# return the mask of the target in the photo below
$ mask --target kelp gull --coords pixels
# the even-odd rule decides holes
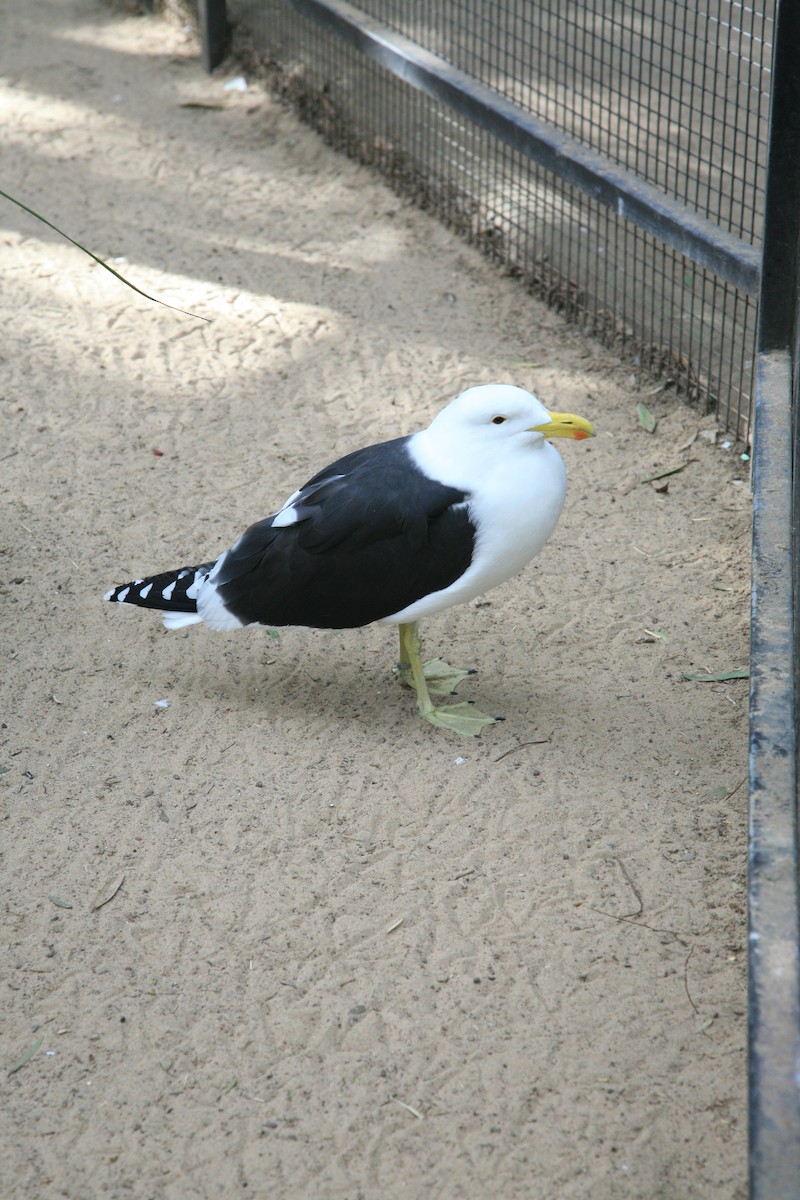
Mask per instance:
[[[374,622],[400,625],[399,679],[416,690],[419,715],[436,725],[472,736],[494,720],[467,703],[435,707],[429,694],[447,695],[467,673],[438,660],[422,665],[417,621],[453,605],[468,601],[515,575],[539,552],[555,527],[565,500],[566,477],[562,457],[546,439],[556,437],[583,439],[594,435],[593,425],[578,415],[549,412],[534,395],[518,387],[494,384],[471,388],[456,398],[423,431],[352,452],[318,473],[290,496],[277,512],[251,526],[232,547],[214,561],[137,580],[109,590],[104,599],[162,610],[167,629],[201,622],[219,631],[250,625],[352,628]]]

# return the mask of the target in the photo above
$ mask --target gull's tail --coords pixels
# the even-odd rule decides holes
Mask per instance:
[[[207,578],[215,563],[208,563],[198,566],[181,568],[117,586],[106,593],[103,599],[113,602],[130,604],[163,611],[165,627],[172,629],[200,622],[202,618],[197,612],[197,601],[198,589]]]

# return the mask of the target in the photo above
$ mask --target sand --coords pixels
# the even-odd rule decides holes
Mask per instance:
[[[13,1198],[403,1198],[742,1197],[746,1194],[745,1041],[746,682],[687,682],[683,673],[730,671],[747,663],[749,521],[747,467],[714,422],[565,324],[463,243],[322,142],[251,80],[246,93],[224,90],[238,64],[204,76],[192,32],[169,20],[84,0],[5,0],[0,72],[4,188],[90,247],[145,290],[208,321],[149,304],[29,215],[1,200],[2,340],[0,595],[2,606],[3,925],[1,1178]],[[479,669],[459,691],[506,720],[470,741],[423,724],[394,678],[395,631],[379,626],[347,632],[164,632],[156,615],[102,604],[104,590],[131,577],[211,558],[335,455],[419,428],[462,387],[494,380],[518,383],[597,422],[593,443],[559,443],[571,478],[567,506],[550,545],[521,576],[477,602],[428,620],[422,630],[428,652]],[[636,418],[642,402],[659,418],[652,434]]]

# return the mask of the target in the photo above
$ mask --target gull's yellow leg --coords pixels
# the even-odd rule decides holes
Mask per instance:
[[[454,693],[455,689],[462,680],[475,673],[474,669],[463,669],[451,666],[439,658],[422,663],[422,668],[428,691],[434,695],[449,695]],[[402,686],[416,687],[411,669],[406,641],[406,631],[412,626],[400,624],[399,628],[400,634],[400,657],[395,671]]]
[[[476,736],[487,725],[495,723],[495,718],[489,717],[479,711],[470,703],[462,702],[455,705],[436,707],[431,700],[430,691],[440,692],[444,676],[437,668],[442,667],[455,678],[448,691],[470,673],[451,668],[437,660],[426,665],[433,670],[430,687],[421,659],[421,641],[416,623],[399,625],[400,645],[400,658],[398,669],[399,681],[416,689],[418,711],[422,717],[431,723],[466,736]]]

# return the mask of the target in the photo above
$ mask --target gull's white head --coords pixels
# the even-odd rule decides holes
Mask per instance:
[[[487,469],[516,453],[542,447],[547,439],[554,437],[569,437],[578,440],[594,436],[593,426],[586,419],[567,413],[550,412],[535,395],[519,387],[503,384],[489,384],[470,388],[456,398],[434,418],[427,430],[415,436],[421,451],[423,442],[427,453],[437,458],[469,458],[475,466]]]

